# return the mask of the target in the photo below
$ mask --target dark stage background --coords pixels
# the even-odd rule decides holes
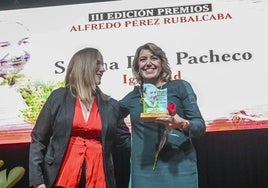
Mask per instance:
[[[244,130],[220,132],[209,132],[202,138],[194,141],[197,150],[200,188],[268,188],[268,161],[267,163],[268,155],[268,129],[257,129],[255,130]],[[5,168],[10,169],[16,166],[21,166],[25,167],[26,171],[25,175],[18,184],[16,184],[15,188],[24,188],[28,187],[28,157],[29,143],[24,143],[22,144],[4,144],[0,145],[0,158],[5,161]],[[123,157],[117,160],[121,168],[122,169],[129,170],[125,168],[128,161]],[[126,174],[123,170],[122,175]]]

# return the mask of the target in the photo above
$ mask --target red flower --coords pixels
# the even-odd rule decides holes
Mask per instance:
[[[167,108],[169,115],[174,116],[176,113],[176,104],[174,103],[169,103],[167,107]]]

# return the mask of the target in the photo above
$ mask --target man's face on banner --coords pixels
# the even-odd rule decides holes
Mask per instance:
[[[22,70],[24,66],[28,61],[30,57],[30,55],[27,50],[29,43],[30,33],[28,29],[21,24],[16,22],[17,23],[13,23],[1,22],[0,20],[0,73],[0,77],[4,78],[16,74]]]

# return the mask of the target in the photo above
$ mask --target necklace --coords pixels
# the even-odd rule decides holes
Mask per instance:
[[[163,85],[167,83],[166,82],[162,82],[159,89],[162,89]],[[159,87],[158,85],[157,87]]]
[[[91,108],[92,108],[93,101],[92,99],[90,103],[88,102],[82,102],[80,99],[81,108],[82,106],[82,112],[85,120],[86,122],[88,118],[90,113]]]
[[[82,110],[85,111],[89,112],[92,106],[92,101],[90,102],[82,102],[79,98],[80,103],[82,107]]]
[[[92,103],[89,104],[87,101],[87,103],[83,103],[82,101],[82,104],[83,110],[89,111],[91,107]]]

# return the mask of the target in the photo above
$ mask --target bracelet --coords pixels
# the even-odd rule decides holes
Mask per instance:
[[[186,120],[186,121],[182,123],[182,128],[183,130],[188,132],[189,130],[189,126],[190,124],[188,120]]]

